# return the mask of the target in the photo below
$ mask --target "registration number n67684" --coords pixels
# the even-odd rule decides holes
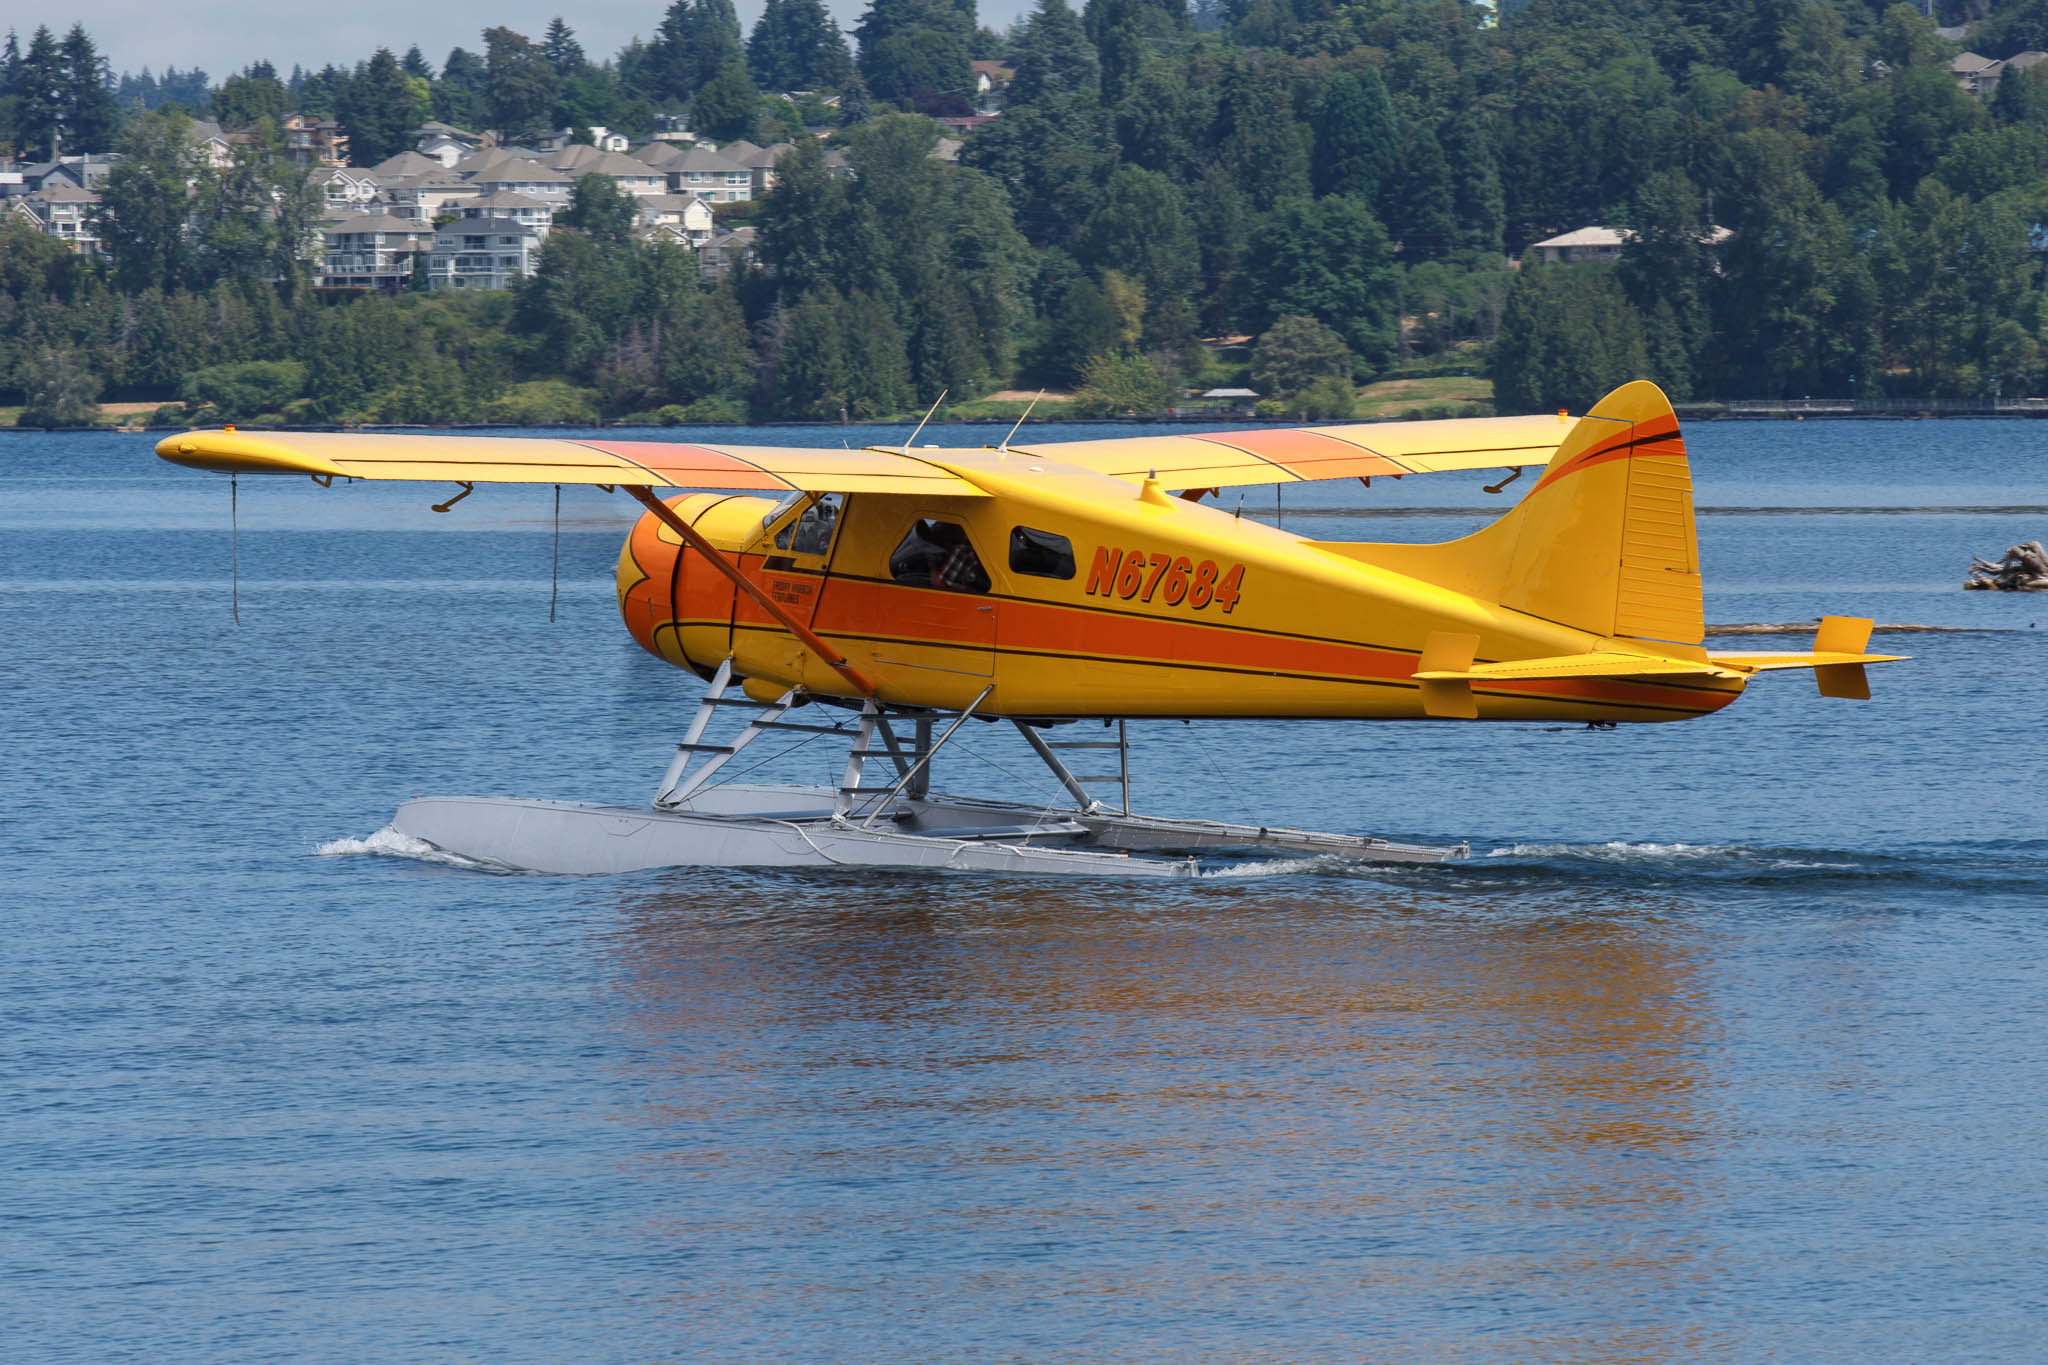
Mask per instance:
[[[1213,605],[1230,615],[1239,599],[1245,565],[1236,562],[1222,568],[1213,560],[1192,561],[1188,556],[1102,546],[1097,548],[1086,586],[1088,594],[1149,602],[1162,599],[1168,606],[1185,606],[1202,611]]]

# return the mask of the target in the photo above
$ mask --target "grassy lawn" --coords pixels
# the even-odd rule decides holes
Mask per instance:
[[[1364,387],[1355,414],[1360,417],[1400,417],[1420,410],[1446,406],[1454,408],[1470,404],[1491,405],[1494,396],[1490,379],[1477,376],[1386,380]]]

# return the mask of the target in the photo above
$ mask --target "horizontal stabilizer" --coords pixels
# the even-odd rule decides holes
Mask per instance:
[[[1714,664],[1746,673],[1808,668],[1813,670],[1822,696],[1866,700],[1871,696],[1864,664],[1901,661],[1909,656],[1878,655],[1866,652],[1873,625],[1871,618],[1824,617],[1817,630],[1813,652],[1742,652],[1714,653],[1710,657]]]
[[[1708,662],[1610,651],[1594,651],[1581,654],[1468,665],[1465,669],[1419,671],[1412,676],[1421,681],[1467,682],[1585,678],[1621,678],[1651,676],[1687,676],[1731,679],[1743,676],[1740,672]]]

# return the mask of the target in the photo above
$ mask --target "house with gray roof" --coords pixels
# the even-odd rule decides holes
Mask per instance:
[[[400,289],[412,278],[414,255],[429,248],[434,231],[423,222],[380,214],[359,214],[323,228],[322,289]]]
[[[63,242],[77,255],[93,258],[102,255],[102,245],[90,214],[99,201],[98,193],[81,188],[64,178],[47,178],[39,189],[12,201],[12,212],[26,215],[42,233]]]
[[[694,193],[716,202],[737,202],[753,198],[751,171],[717,152],[700,145],[689,148],[665,165],[670,193]]]
[[[429,263],[429,282],[432,289],[506,289],[531,273],[544,233],[514,219],[501,217],[467,218],[436,231]]]

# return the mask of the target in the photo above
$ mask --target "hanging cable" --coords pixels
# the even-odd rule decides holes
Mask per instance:
[[[238,591],[238,495],[237,476],[231,472],[231,611],[235,625],[239,626]]]
[[[553,562],[551,572],[551,589],[549,622],[555,623],[559,576],[560,506],[561,486],[556,483],[554,492]]]

